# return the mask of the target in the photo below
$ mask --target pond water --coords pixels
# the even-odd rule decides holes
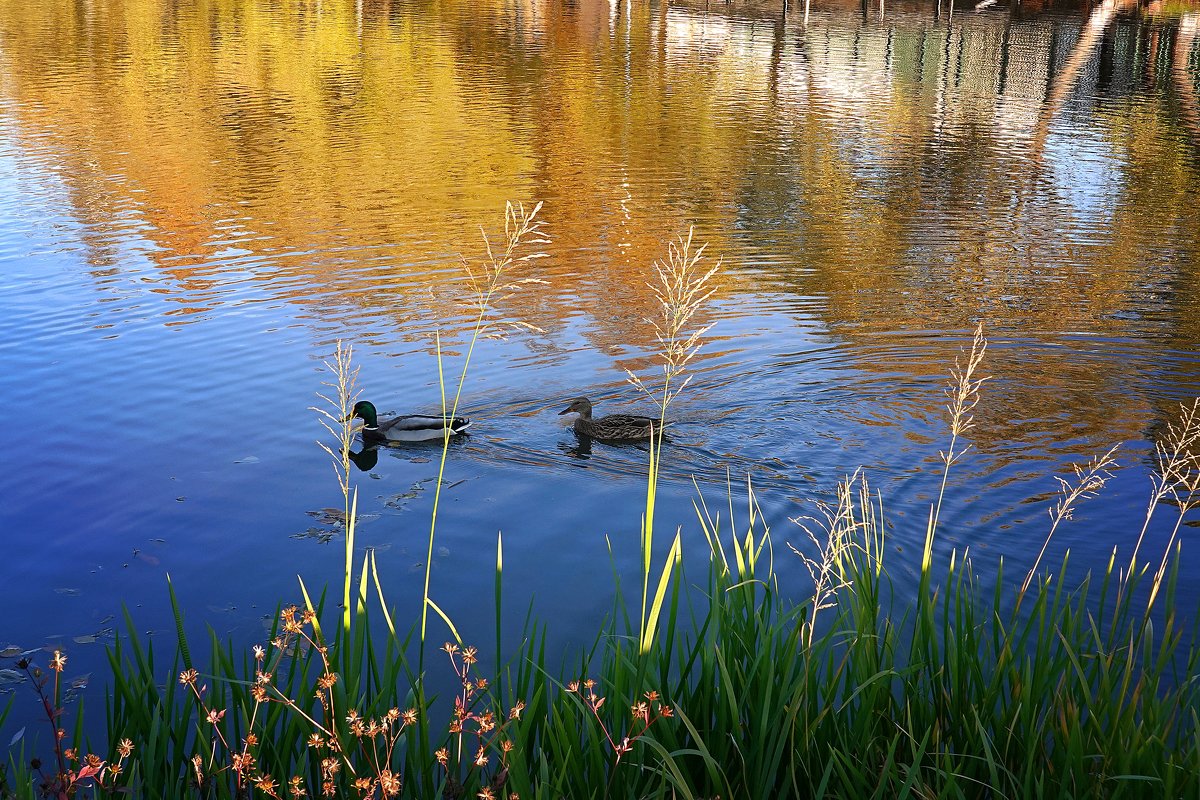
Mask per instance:
[[[708,554],[693,514],[694,478],[709,502],[724,503],[727,476],[740,510],[748,474],[773,531],[781,585],[800,598],[809,589],[802,565],[783,543],[806,541],[790,518],[812,513],[843,476],[863,466],[888,508],[890,571],[902,586],[914,572],[946,442],[945,377],[981,320],[990,340],[970,453],[952,471],[937,557],[968,548],[985,583],[1003,554],[1008,576],[1024,574],[1043,543],[1059,474],[1120,442],[1119,466],[1104,493],[1082,505],[1048,550],[1055,566],[1069,547],[1080,575],[1133,545],[1147,506],[1152,440],[1200,389],[1200,122],[1195,13],[1125,5],[872,3],[755,4],[338,0],[173,3],[162,0],[0,0],[0,516],[7,597],[0,647],[66,647],[72,675],[104,675],[104,649],[127,604],[138,626],[170,646],[169,574],[191,627],[254,644],[277,603],[299,601],[298,584],[340,586],[344,542],[320,511],[341,501],[314,406],[338,340],[352,344],[363,395],[388,412],[438,411],[437,331],[451,371],[461,369],[470,314],[460,257],[479,263],[482,227],[497,238],[506,200],[541,202],[547,255],[514,273],[537,279],[497,305],[499,316],[537,326],[478,344],[464,388],[463,409],[475,424],[450,450],[432,569],[432,593],[470,642],[491,642],[497,533],[504,535],[506,635],[517,632],[530,604],[560,644],[590,642],[613,599],[613,574],[635,576],[647,450],[596,444],[583,454],[560,409],[584,393],[604,412],[653,408],[626,381],[625,370],[655,375],[653,264],[689,227],[721,268],[699,323],[710,324],[664,453],[659,544],[681,525],[686,563],[699,570]],[[412,618],[419,608],[438,447],[393,447],[353,478],[361,494],[359,544],[376,548],[389,599]],[[1184,528],[1186,607],[1196,603],[1195,513]],[[10,727],[37,716],[26,686]],[[1167,526],[1151,530],[1148,553],[1161,553]]]

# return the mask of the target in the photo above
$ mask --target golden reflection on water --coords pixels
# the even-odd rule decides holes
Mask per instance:
[[[378,333],[387,325],[421,338],[433,320],[459,319],[457,253],[479,253],[478,226],[494,229],[507,199],[544,200],[552,257],[536,263],[549,288],[512,297],[506,311],[555,335],[584,313],[590,345],[635,367],[651,340],[645,318],[655,312],[647,265],[694,222],[713,253],[727,256],[721,298],[776,291],[857,348],[859,370],[941,375],[959,342],[926,336],[920,359],[904,356],[915,332],[965,331],[981,316],[1000,333],[1044,344],[1034,359],[1027,348],[999,349],[992,371],[1023,376],[991,405],[989,435],[1007,442],[1026,409],[1055,398],[1094,429],[1134,439],[1147,421],[1129,416],[1125,375],[1100,376],[1061,335],[1076,332],[1131,348],[1194,349],[1200,340],[1200,286],[1194,266],[1200,247],[1196,146],[1187,133],[1195,114],[1195,76],[1170,46],[1192,47],[1194,24],[1152,23],[1149,57],[1130,54],[1144,32],[1136,24],[1111,33],[1106,57],[1079,53],[1086,17],[959,13],[951,20],[915,3],[861,16],[859,3],[815,8],[808,25],[769,6],[705,14],[708,4],[453,1],[430,7],[397,2],[91,0],[87,2],[0,0],[0,102],[21,151],[58,174],[81,221],[95,274],[122,267],[123,245],[136,236],[157,272],[153,290],[177,299],[176,322],[201,317],[239,293],[287,299],[322,317],[335,312]],[[1145,83],[1131,102],[1099,104],[1072,122],[1070,102],[1096,85],[1096,57],[1118,63],[1113,75]],[[1161,377],[1183,394],[1198,388],[1195,360]]]

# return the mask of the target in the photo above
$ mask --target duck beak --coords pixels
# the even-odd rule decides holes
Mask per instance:
[[[571,412],[573,410],[570,406],[562,411],[559,412],[558,415],[564,415]]]

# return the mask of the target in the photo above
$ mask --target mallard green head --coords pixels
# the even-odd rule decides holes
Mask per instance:
[[[368,428],[374,428],[378,426],[376,409],[373,404],[367,401],[359,401],[354,406],[349,418],[358,418],[362,419]]]
[[[591,418],[592,405],[589,399],[581,397],[573,400],[568,407],[558,414],[563,415],[574,412],[578,412],[583,418]]]

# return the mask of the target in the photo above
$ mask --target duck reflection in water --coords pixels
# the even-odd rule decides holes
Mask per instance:
[[[574,437],[575,441],[561,441],[557,444],[559,451],[575,459],[586,460],[591,458],[595,455],[604,460],[606,450],[622,461],[630,458],[644,466],[645,454],[648,454],[650,442],[646,440],[617,440],[611,441],[576,433]],[[670,444],[672,440],[664,434],[663,439],[663,444]],[[611,451],[624,451],[624,456],[618,456]],[[598,444],[597,452],[593,452],[593,444]],[[639,452],[644,455],[639,456]]]
[[[364,446],[361,451],[348,450],[347,454],[350,460],[360,471],[367,472],[375,468],[378,462],[378,446]]]
[[[574,444],[567,441],[561,441],[557,444],[559,450],[569,456],[579,459],[587,459],[593,456],[593,442],[599,442],[602,446],[617,449],[633,449],[648,452],[648,440],[611,440],[597,439],[589,435],[576,432]],[[663,441],[669,443],[670,439],[664,434]]]
[[[582,434],[575,434],[576,441],[573,445],[565,440],[558,443],[559,450],[563,452],[567,455],[579,459],[586,459],[591,457],[592,453],[592,437]]]
[[[397,457],[407,457],[415,462],[433,460],[440,456],[442,445],[441,441],[423,440],[410,442],[406,441],[364,441],[360,451],[347,450],[348,459],[361,471],[368,472],[374,469],[378,463],[380,449],[386,449]],[[466,445],[467,436],[454,436],[450,442],[450,448],[457,449]]]

